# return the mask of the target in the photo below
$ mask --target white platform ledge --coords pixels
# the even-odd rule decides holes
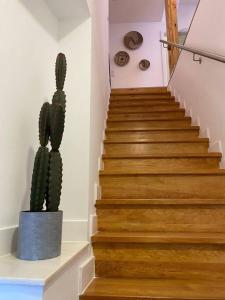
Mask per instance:
[[[15,300],[13,297],[17,297],[17,300],[22,299],[24,300],[29,299],[41,300],[42,299],[53,299],[60,299],[62,291],[61,292],[62,284],[68,291],[68,297],[64,294],[64,299],[68,299],[73,295],[75,299],[79,289],[79,266],[90,256],[89,243],[83,241],[81,242],[63,242],[62,247],[62,252],[61,256],[53,259],[33,262],[18,260],[15,256],[11,255],[0,257],[0,299]],[[68,274],[72,281],[73,280],[74,284],[68,282]],[[36,297],[33,289],[37,290]],[[71,287],[71,293],[69,290]]]

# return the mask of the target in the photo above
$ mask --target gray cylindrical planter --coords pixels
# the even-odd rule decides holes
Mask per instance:
[[[29,260],[33,261],[53,258],[59,256],[61,253],[62,226],[63,213],[62,210],[57,212],[21,212],[20,215],[17,250],[17,258],[24,260]]]

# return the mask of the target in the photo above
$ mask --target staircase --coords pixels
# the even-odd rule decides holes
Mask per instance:
[[[109,108],[103,159],[104,167],[100,173],[101,199],[97,200],[98,231],[92,238],[94,253],[96,260],[96,277],[80,298],[82,300],[130,300],[171,299],[176,300],[225,299],[225,171],[219,168],[221,153],[208,153],[209,139],[199,137],[199,126],[191,126],[191,118],[185,116],[185,112],[165,88],[149,88],[147,89],[124,89],[112,91]]]

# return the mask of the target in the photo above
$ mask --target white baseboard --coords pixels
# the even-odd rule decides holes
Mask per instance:
[[[219,152],[223,153],[222,143],[221,141],[218,141],[214,142],[210,142],[209,149],[210,152]]]
[[[86,289],[93,279],[95,274],[95,258],[92,256],[86,260],[80,267],[79,274],[80,272],[79,285],[79,292],[81,295],[84,291]]]
[[[10,253],[15,252],[16,246],[16,241],[18,226],[16,225],[14,226],[0,228],[0,256],[6,255],[6,254]]]
[[[90,217],[90,233],[91,237],[93,235],[97,232],[97,216],[96,214],[92,214]]]

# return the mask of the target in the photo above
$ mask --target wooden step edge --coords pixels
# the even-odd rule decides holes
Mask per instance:
[[[120,103],[118,104],[123,104],[123,102],[127,102],[128,101],[132,103],[132,102],[139,101],[149,101],[150,103],[153,102],[163,101],[174,102],[178,102],[175,97],[168,96],[164,96],[155,98],[142,98],[138,97],[138,98],[133,97],[129,98],[121,97],[122,98],[118,97],[113,96],[115,97],[110,97],[109,102],[111,104],[115,104]],[[139,94],[138,96],[140,96]]]
[[[171,171],[157,171],[139,170],[141,171],[136,170],[116,171],[99,170],[99,175],[100,177],[109,176],[199,176],[197,175],[206,176],[224,176],[225,174],[225,169],[207,169],[203,170],[181,170],[175,171],[177,170]]]
[[[160,296],[148,295],[142,296],[136,295],[138,296],[132,295],[120,295],[122,294],[116,295],[117,294],[111,295],[95,295],[94,293],[92,294],[87,294],[89,295],[84,294],[79,296],[79,300],[225,300],[225,296],[221,298],[222,297],[216,297],[215,295],[211,297],[203,297],[199,296],[195,297],[189,296],[185,296],[183,295],[178,297],[176,296]],[[162,286],[162,290],[164,288],[166,288]],[[222,288],[222,287],[223,286],[219,287]]]
[[[182,143],[207,143],[207,144],[209,143],[209,139],[207,138],[202,138],[196,137],[198,138],[191,138],[175,140],[166,140],[158,141],[152,140],[140,141],[137,139],[135,139],[131,141],[120,141],[108,140],[104,140],[104,144],[166,144],[171,143],[169,144]]]
[[[148,105],[150,104],[145,105],[141,104],[130,106],[118,106],[110,107],[109,105],[108,109],[109,107],[108,111],[111,112],[115,112],[115,109],[122,109],[126,108],[129,112],[129,108],[133,109],[134,108],[142,109],[143,107],[143,109],[155,107],[163,107],[167,108],[174,107],[172,108],[176,107],[179,108],[179,103],[172,103],[170,104],[158,104]],[[138,112],[137,110],[136,112]]]
[[[170,116],[172,117],[169,117],[165,119],[165,117],[159,118],[161,117],[144,117],[140,119],[132,118],[133,119],[128,118],[130,119],[114,119],[109,117],[107,120],[107,124],[109,122],[136,122],[143,121],[141,122],[154,121],[162,121],[160,120],[165,121],[172,121],[170,120],[174,121],[175,116]],[[186,120],[185,118],[187,117],[183,116],[180,116],[181,120]]]
[[[129,105],[131,104],[115,105],[114,105],[110,103],[109,105],[109,109],[114,108],[130,108],[143,107],[160,106],[165,106],[163,105],[168,106],[168,105],[171,106],[175,106],[179,107],[180,103],[178,102],[174,102],[170,101],[172,102],[162,103],[144,103]]]
[[[178,158],[176,159],[191,158],[216,158],[220,159],[222,158],[222,154],[218,152],[219,153],[215,152],[211,153],[190,153],[170,154],[171,153],[160,154],[144,155],[146,154],[140,155],[123,155],[117,154],[119,155],[108,154],[104,154],[102,155],[102,159],[106,159],[104,160],[111,159],[155,159],[171,159]]]
[[[199,131],[200,129],[200,127],[198,126],[190,126],[188,127],[177,127],[163,128],[165,127],[154,128],[140,129],[136,128],[132,129],[128,128],[106,128],[105,132],[119,132],[117,133],[124,132],[152,132],[169,131],[174,131],[172,132],[179,131]]]
[[[177,108],[172,108],[174,109],[163,111],[159,111],[161,110],[150,112],[145,112],[147,111],[141,112],[117,112],[111,113],[109,110],[108,113],[109,117],[111,115],[115,116],[113,115],[129,114],[151,114],[158,113],[162,114],[161,113],[165,114],[167,113],[182,112],[184,113],[185,111],[185,109],[179,108],[175,109]]]
[[[185,232],[147,232],[149,233],[143,232],[98,232],[91,237],[92,243],[98,242],[111,243],[140,243],[149,244],[153,243],[162,244],[221,244],[225,245],[225,233],[197,233],[193,232],[189,233]]]
[[[143,110],[140,111],[136,110],[128,110],[124,111],[118,110],[120,111],[114,111],[111,109],[107,111],[108,116],[112,116],[122,114],[137,114],[141,113],[140,114],[146,113],[150,114],[148,113],[169,113],[175,110],[166,109],[164,110],[152,110],[146,111],[146,108],[143,107]]]
[[[142,93],[151,93],[155,94],[162,93],[170,93],[170,91],[168,91],[167,87],[155,87],[151,88],[147,87],[140,87],[142,88],[136,87],[132,87],[134,88],[113,88],[111,91],[111,95],[115,95],[125,93],[131,94]]]
[[[80,300],[225,300],[225,292],[224,288],[225,284],[223,280],[219,281],[211,280],[184,279],[168,279],[164,278],[156,279],[147,279],[139,278],[141,279],[125,278],[94,278],[94,279],[85,291],[83,295],[80,296]]]
[[[109,108],[113,108],[128,107],[143,107],[141,106],[148,107],[162,105],[166,105],[179,106],[180,104],[180,102],[176,102],[172,100],[165,100],[167,101],[162,103],[158,103],[156,102],[162,101],[166,101],[164,100],[154,100],[156,101],[151,100],[152,101],[149,103],[135,103],[137,104],[125,103],[127,104],[122,103],[116,104],[111,102],[112,100],[109,103]],[[142,99],[146,101],[150,101],[146,99],[145,99]],[[142,100],[138,100],[138,101],[142,101]],[[151,102],[155,102],[153,103],[151,103]],[[122,101],[124,101],[123,99]]]
[[[140,119],[127,120],[109,120],[108,118],[107,123],[122,123],[131,122],[129,123],[136,122],[144,122],[149,121],[153,122],[174,121],[190,121],[193,119],[190,117],[182,116],[182,117],[164,118],[160,119],[156,117],[148,118],[144,120]]]
[[[122,206],[135,206],[133,207],[142,206],[180,206],[204,206],[209,206],[225,205],[225,199],[196,199],[192,198],[194,199],[100,199],[96,200],[95,208],[105,208],[113,206],[119,207]]]

